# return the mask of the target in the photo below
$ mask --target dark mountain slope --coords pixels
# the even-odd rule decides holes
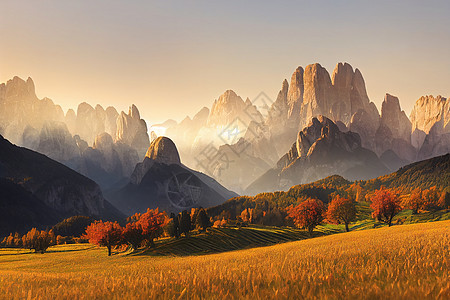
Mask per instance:
[[[0,178],[7,179],[13,183],[21,187],[15,189],[5,183],[2,190],[9,192],[8,203],[11,203],[11,199],[22,198],[15,195],[15,191],[19,194],[27,191],[30,195],[24,203],[31,211],[33,208],[27,204],[39,201],[40,209],[35,212],[39,214],[39,218],[44,217],[43,211],[45,207],[50,208],[48,214],[60,218],[76,215],[83,215],[109,219],[118,219],[124,216],[108,202],[104,198],[98,185],[93,181],[65,166],[43,155],[25,148],[19,147],[12,144],[0,135]],[[48,221],[41,224],[50,224],[54,217],[48,217]]]
[[[45,204],[29,192],[24,189],[21,185],[4,178],[0,178],[0,237],[5,236],[12,232],[18,232],[23,233],[23,231],[34,227],[42,228],[51,226],[58,222],[60,215],[57,211]]]

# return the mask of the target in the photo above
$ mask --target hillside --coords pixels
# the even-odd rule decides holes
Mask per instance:
[[[210,216],[214,216],[225,215],[230,218],[234,219],[238,215],[246,208],[260,208],[266,211],[275,210],[279,208],[285,208],[309,197],[319,199],[325,203],[329,203],[330,197],[337,194],[359,200],[364,200],[365,195],[374,191],[382,186],[398,190],[401,195],[409,194],[411,190],[419,187],[423,189],[435,186],[441,190],[448,190],[450,179],[450,154],[445,155],[411,164],[401,168],[396,172],[369,180],[363,180],[352,182],[340,176],[334,175],[312,183],[293,186],[287,192],[281,191],[270,193],[262,193],[255,196],[242,196],[233,198],[221,205],[209,208],[207,211]]]
[[[44,203],[43,203],[34,195],[23,188],[22,186],[4,178],[0,178],[0,237],[5,236],[12,232],[25,230],[34,227],[40,227],[51,226],[58,222],[60,218],[60,214],[56,211]]]
[[[14,145],[0,135],[0,176],[2,183],[0,207],[8,207],[9,220],[21,211],[23,212],[20,217],[14,218],[7,226],[3,224],[7,218],[0,220],[1,228],[7,227],[15,231],[27,230],[32,226],[38,226],[54,225],[58,220],[75,215],[82,215],[112,219],[119,219],[124,216],[105,199],[98,185],[93,181],[62,164],[34,151]]]
[[[351,232],[265,247],[215,254],[185,257],[132,255],[125,253],[107,257],[104,249],[81,244],[54,246],[44,255],[30,253],[26,250],[0,249],[0,294],[7,299],[58,298],[70,299],[77,298],[116,299],[130,298],[197,299],[219,298],[311,299],[361,298],[362,292],[367,299],[424,299],[448,299],[450,295],[449,274],[449,261],[441,258],[448,257],[448,241],[450,237],[450,221],[444,221]]]
[[[410,164],[401,168],[397,171],[388,175],[382,176],[376,179],[367,181],[368,183],[380,181],[380,184],[393,188],[401,188],[409,191],[410,190],[419,187],[424,189],[432,186],[436,186],[442,188],[450,187],[450,154],[436,157],[426,160]]]

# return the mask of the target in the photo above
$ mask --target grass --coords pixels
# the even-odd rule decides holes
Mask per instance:
[[[450,210],[446,210],[432,211],[427,211],[413,214],[412,210],[403,210],[398,214],[394,218],[392,223],[395,225],[398,224],[408,225],[409,224],[431,222],[439,221],[450,220]],[[350,224],[350,230],[360,230],[371,229],[376,227],[380,227],[387,226],[386,224],[382,224],[378,222],[371,218],[370,202],[357,202],[357,217],[355,222]],[[340,229],[343,231],[344,226],[339,226],[335,229]]]
[[[450,221],[435,222],[379,228],[325,236],[269,246],[215,254],[184,257],[176,256],[158,256],[119,254],[107,258],[106,250],[88,245],[67,245],[52,247],[47,254],[34,254],[21,250],[0,250],[0,298],[9,299],[79,299],[146,299],[150,298],[173,299],[198,299],[202,298],[227,299],[265,299],[269,298],[284,299],[314,298],[327,299],[418,299],[450,299],[449,259]]]
[[[172,255],[181,256],[217,253],[242,249],[271,245],[310,238],[306,231],[292,228],[285,228],[251,225],[252,226],[239,228],[235,227],[217,228],[209,228],[206,233],[191,236],[187,238],[173,239],[164,239],[157,242],[155,249],[149,249],[135,253],[138,255]],[[318,226],[313,234],[314,237],[317,237],[334,233],[340,232],[340,229],[335,226]]]

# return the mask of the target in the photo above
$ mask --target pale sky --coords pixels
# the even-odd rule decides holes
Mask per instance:
[[[289,80],[295,68],[319,61],[331,74],[337,62],[348,62],[363,73],[370,99],[380,108],[385,93],[397,95],[408,117],[415,102],[420,96],[428,94],[450,96],[450,1],[211,1],[36,1],[0,0],[0,82],[4,82],[16,75],[25,79],[30,76],[35,81],[38,98],[49,97],[65,109],[75,108],[83,100],[93,105],[114,106],[119,110],[126,110],[131,103],[137,104],[143,117],[151,124],[171,118],[179,121],[187,115],[192,116],[204,106],[210,107],[213,101],[227,89],[232,89],[243,98],[253,98],[263,91],[270,97],[275,98],[285,77]]]

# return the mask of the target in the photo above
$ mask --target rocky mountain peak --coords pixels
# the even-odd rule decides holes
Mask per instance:
[[[339,89],[343,88],[342,89],[346,90],[346,89],[350,88],[353,82],[354,73],[353,69],[351,65],[347,63],[340,63],[342,62],[338,63],[333,72],[332,77],[332,84],[338,88]]]
[[[136,106],[132,105],[130,109],[128,114],[122,112],[117,119],[116,128],[116,140],[124,143],[134,148],[138,151],[139,156],[142,158],[147,150],[150,143],[149,138],[147,131],[147,127],[146,122],[142,119],[138,119],[139,113]]]
[[[241,97],[236,94],[233,90],[227,90],[219,97],[213,108],[211,112],[213,113],[218,110],[223,109],[228,110],[241,107],[245,104]]]
[[[421,97],[417,100],[413,109],[411,113],[410,118],[412,125],[412,130],[418,129],[423,131],[427,134],[429,133],[433,125],[438,122],[443,118],[447,118],[445,123],[448,123],[450,115],[450,113],[448,110],[448,103],[449,101],[445,98],[439,95],[436,98],[431,95]],[[445,109],[447,105],[447,111]]]
[[[36,99],[34,81],[30,78],[29,78],[25,81],[19,77],[14,75],[13,79],[7,81],[5,89],[5,97],[19,97],[27,99],[31,98]]]
[[[207,124],[210,126],[224,126],[230,123],[238,116],[244,112],[244,110],[247,106],[241,97],[231,90],[228,90],[218,98],[214,103],[211,109],[208,119]]]
[[[398,98],[387,93],[382,104],[380,123],[380,126],[386,126],[391,132],[393,138],[399,138],[404,140],[410,143],[411,129],[411,123],[407,116],[405,112],[401,110],[400,104]]]
[[[296,143],[297,152],[299,157],[303,157],[307,156],[313,147],[314,144],[320,139],[327,140],[327,143],[335,143],[335,140],[343,147],[349,151],[355,147],[361,147],[361,142],[358,135],[358,139],[350,139],[346,137],[348,134],[341,132],[336,124],[328,118],[324,116],[320,115],[320,116],[313,118],[308,125],[303,130],[299,132]],[[355,133],[349,133],[352,135]]]
[[[28,77],[26,83],[28,91],[31,94],[35,94],[35,85],[31,77]]]
[[[132,118],[137,119],[139,120],[140,118],[140,114],[138,109],[133,103],[132,105],[129,109],[129,114]]]
[[[145,156],[145,157],[149,158],[154,161],[159,163],[163,163],[168,165],[173,164],[181,164],[180,157],[176,146],[173,141],[169,138],[161,136],[155,139],[151,144]]]
[[[427,135],[429,134],[426,148],[433,148],[434,144],[445,144],[442,139],[442,135],[449,135],[450,131],[450,101],[442,96],[433,97],[431,94],[427,96],[423,96],[417,100],[411,113],[410,118],[412,125],[411,143],[416,149],[420,149],[426,140]],[[422,159],[432,156],[428,153],[433,150],[422,149],[420,154]],[[436,152],[438,154],[446,153],[445,147],[442,147],[442,153]],[[429,144],[432,141],[437,141],[434,143]]]

